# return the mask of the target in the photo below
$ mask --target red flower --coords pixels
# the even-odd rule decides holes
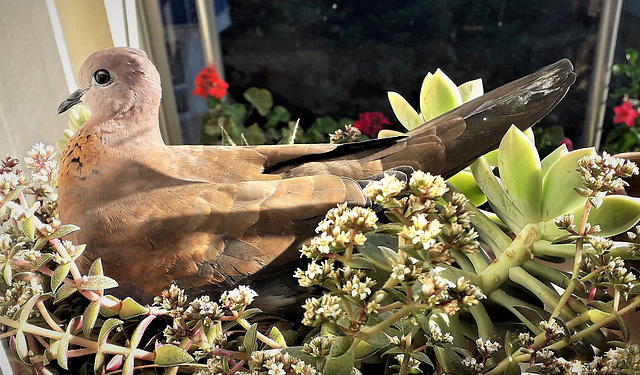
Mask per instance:
[[[566,137],[561,141],[561,144],[564,144],[567,148],[568,151],[572,151],[573,149],[573,145],[572,140]]]
[[[368,112],[359,114],[359,119],[354,122],[354,126],[358,129],[363,133],[371,137],[375,137],[379,131],[383,129],[383,125],[391,125],[390,121],[380,112]]]
[[[638,110],[634,109],[632,103],[628,101],[623,101],[622,105],[614,107],[614,111],[615,115],[613,122],[617,124],[620,123],[625,123],[629,127],[633,126],[636,118],[640,115]]]
[[[206,67],[199,73],[195,80],[196,87],[193,92],[193,95],[199,95],[205,98],[208,96],[213,96],[220,99],[227,94],[228,83],[222,80],[218,74],[214,66]]]

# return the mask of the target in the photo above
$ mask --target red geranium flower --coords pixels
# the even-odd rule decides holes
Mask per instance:
[[[633,126],[636,118],[640,115],[638,110],[634,109],[632,103],[628,101],[623,101],[622,105],[614,107],[614,111],[615,115],[613,122],[617,124],[620,123],[625,123],[629,127]]]
[[[573,149],[573,145],[572,140],[566,137],[561,141],[561,144],[563,144],[567,147],[568,151],[572,151]]]
[[[371,137],[375,137],[379,131],[383,129],[383,125],[391,125],[390,121],[380,112],[368,112],[359,114],[359,119],[354,122],[354,126],[358,129],[363,133]]]
[[[195,80],[196,87],[193,93],[195,95],[199,95],[205,98],[208,96],[213,96],[220,99],[226,95],[229,86],[227,82],[223,81],[217,72],[216,68],[213,66],[206,67],[199,73]]]

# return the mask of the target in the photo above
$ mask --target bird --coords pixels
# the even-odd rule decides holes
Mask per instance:
[[[128,47],[113,47],[93,53],[82,65],[78,75],[78,89],[59,105],[59,115],[81,101],[90,109],[91,116],[69,141],[61,153],[58,195],[59,214],[62,222],[75,224],[83,228],[65,237],[75,243],[87,245],[79,264],[85,269],[96,259],[101,258],[106,274],[119,282],[114,294],[148,301],[174,283],[187,291],[214,293],[241,284],[265,288],[264,296],[258,288],[259,299],[279,298],[286,304],[292,292],[289,287],[267,288],[281,280],[293,280],[291,265],[300,263],[300,246],[314,236],[314,229],[329,209],[345,202],[350,206],[368,204],[360,182],[389,171],[409,168],[449,177],[467,166],[476,158],[494,149],[512,124],[524,130],[537,122],[558,104],[575,80],[572,63],[564,59],[496,89],[432,120],[402,136],[341,144],[311,144],[236,146],[165,145],[160,134],[158,119],[161,96],[160,75],[144,51]]]

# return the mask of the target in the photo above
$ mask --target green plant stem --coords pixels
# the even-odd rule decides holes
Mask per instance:
[[[631,303],[616,313],[611,313],[605,318],[582,330],[571,336],[569,340],[562,340],[552,344],[547,347],[549,349],[561,349],[569,345],[582,339],[588,335],[611,323],[627,313],[635,311],[636,308],[640,307],[640,295],[633,299]],[[588,322],[590,318],[587,313],[583,313],[566,323],[567,328],[572,328],[584,323]],[[492,370],[485,374],[490,375],[495,375],[502,374],[509,364],[508,357]],[[512,355],[511,360],[518,363],[526,361],[530,358],[530,354],[521,354],[523,349],[520,349]],[[539,345],[545,338],[544,332],[536,336],[534,346]]]
[[[541,237],[536,226],[532,224],[527,224],[502,254],[496,259],[484,270],[479,275],[481,278],[481,290],[486,294],[490,294],[502,285],[509,277],[509,269],[513,267],[519,266],[531,258],[530,246]]]
[[[268,337],[267,337],[261,333],[257,332],[257,337],[259,340],[273,348],[277,349],[281,349],[284,347],[283,346]],[[251,328],[251,324],[245,319],[239,317],[236,321],[244,328],[247,330]],[[237,312],[233,311],[234,316],[238,316]]]
[[[533,246],[532,251],[535,256],[546,256],[561,257],[570,259],[575,257],[576,249],[575,244],[553,244],[549,241],[543,240],[538,240]],[[640,259],[640,257],[636,256],[630,251],[628,242],[614,241],[614,245],[610,250],[608,254],[614,257],[618,256],[624,259]],[[588,253],[588,254],[597,255],[594,249],[589,246],[591,245],[586,245],[583,249],[583,254]]]
[[[522,267],[514,267],[509,270],[509,278],[516,283],[523,286],[531,292],[535,294],[540,300],[548,306],[556,306],[558,313],[562,312],[564,321],[574,318],[575,314],[568,308],[564,308],[566,301],[563,302],[557,293],[539,280],[526,272]]]
[[[61,328],[60,328],[58,324],[50,314],[43,302],[44,301],[40,300],[36,303],[37,308],[41,315],[50,327],[55,330],[61,332],[66,332]]]
[[[155,353],[146,351],[141,349],[133,349],[108,343],[99,346],[98,342],[83,338],[75,335],[71,335],[68,341],[72,344],[85,347],[85,348],[93,350],[94,353],[100,349],[103,353],[129,355],[131,352],[136,358],[153,361],[155,357]],[[51,339],[58,340],[62,339],[66,334],[66,332],[59,332],[44,328],[28,323],[24,323],[22,324],[18,321],[13,320],[4,316],[0,316],[0,324],[12,327],[12,328],[21,329],[23,332],[46,337]]]
[[[584,239],[587,234],[587,230],[588,217],[592,207],[593,207],[591,201],[587,199],[585,206],[580,225],[578,233],[580,237],[577,239],[575,248],[576,248],[571,280],[569,284],[566,288],[559,302],[555,307],[548,321],[549,323],[553,322],[554,318],[558,316],[572,294],[578,284],[579,272],[583,254],[584,243]]]
[[[379,332],[383,330],[404,317],[410,315],[411,311],[417,308],[423,308],[427,305],[415,304],[417,305],[405,305],[390,316],[385,319],[374,326],[363,329],[354,335],[355,338],[363,339]]]

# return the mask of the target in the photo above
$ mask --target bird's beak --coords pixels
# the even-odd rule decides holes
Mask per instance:
[[[58,114],[61,114],[80,102],[83,95],[87,92],[89,88],[84,88],[86,89],[79,89],[75,91],[66,99],[59,105],[58,110]]]

